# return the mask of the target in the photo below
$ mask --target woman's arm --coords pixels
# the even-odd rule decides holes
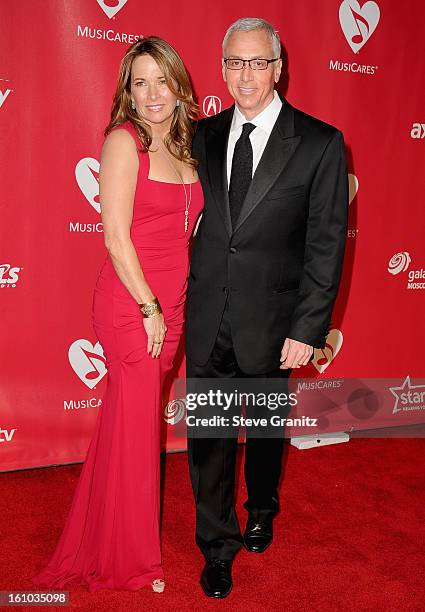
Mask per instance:
[[[104,233],[105,244],[117,274],[123,284],[137,303],[150,302],[155,297],[144,276],[143,271],[130,235],[139,162],[136,147],[133,139],[125,129],[113,130],[107,137],[102,150],[99,179],[101,211]],[[158,357],[163,345],[155,343],[163,340],[166,330],[163,315],[159,314],[153,317],[142,319],[148,336],[147,353],[152,352],[152,357]]]
[[[130,236],[135,191],[136,187],[139,161],[135,144],[131,136],[125,129],[113,130],[107,137],[102,150],[99,179],[101,211],[104,233],[105,245],[111,257],[112,262],[119,278],[135,300],[139,303],[151,301],[154,296],[146,281],[135,249]]]

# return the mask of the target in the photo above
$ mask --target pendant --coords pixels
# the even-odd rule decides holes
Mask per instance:
[[[185,211],[185,225],[184,223],[185,229],[185,234],[188,230],[188,226],[189,224],[188,217],[188,212],[190,211],[186,210]]]

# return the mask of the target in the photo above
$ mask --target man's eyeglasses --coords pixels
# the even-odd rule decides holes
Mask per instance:
[[[247,62],[251,70],[266,70],[269,64],[278,61],[279,58],[269,59],[258,58],[249,60],[245,59],[233,58],[224,58],[223,60],[227,68],[231,70],[242,70]]]

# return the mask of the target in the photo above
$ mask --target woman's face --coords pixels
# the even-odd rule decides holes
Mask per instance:
[[[154,59],[149,55],[140,55],[133,61],[131,75],[131,95],[134,100],[138,114],[147,122],[153,124],[161,124],[171,120],[176,106],[177,98],[169,89],[162,71]]]

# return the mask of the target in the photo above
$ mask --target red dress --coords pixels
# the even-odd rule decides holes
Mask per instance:
[[[203,194],[199,180],[191,185],[192,197],[189,210],[189,227],[185,234],[184,227],[186,199],[182,185],[149,180],[149,155],[139,151],[139,166],[131,234],[147,282],[161,304],[168,329],[160,358],[154,359],[146,353],[147,339],[139,307],[119,279],[108,256],[98,277],[93,304],[93,320],[95,331],[104,350],[108,371],[107,389],[65,526],[55,551],[47,565],[32,581],[37,587],[60,588],[72,581],[87,585],[90,591],[107,588],[114,589],[136,590],[155,579],[163,577],[159,536],[161,392],[165,375],[170,370],[183,329],[188,270],[188,242],[203,206]],[[129,131],[141,149],[135,129],[129,122],[120,127]]]

